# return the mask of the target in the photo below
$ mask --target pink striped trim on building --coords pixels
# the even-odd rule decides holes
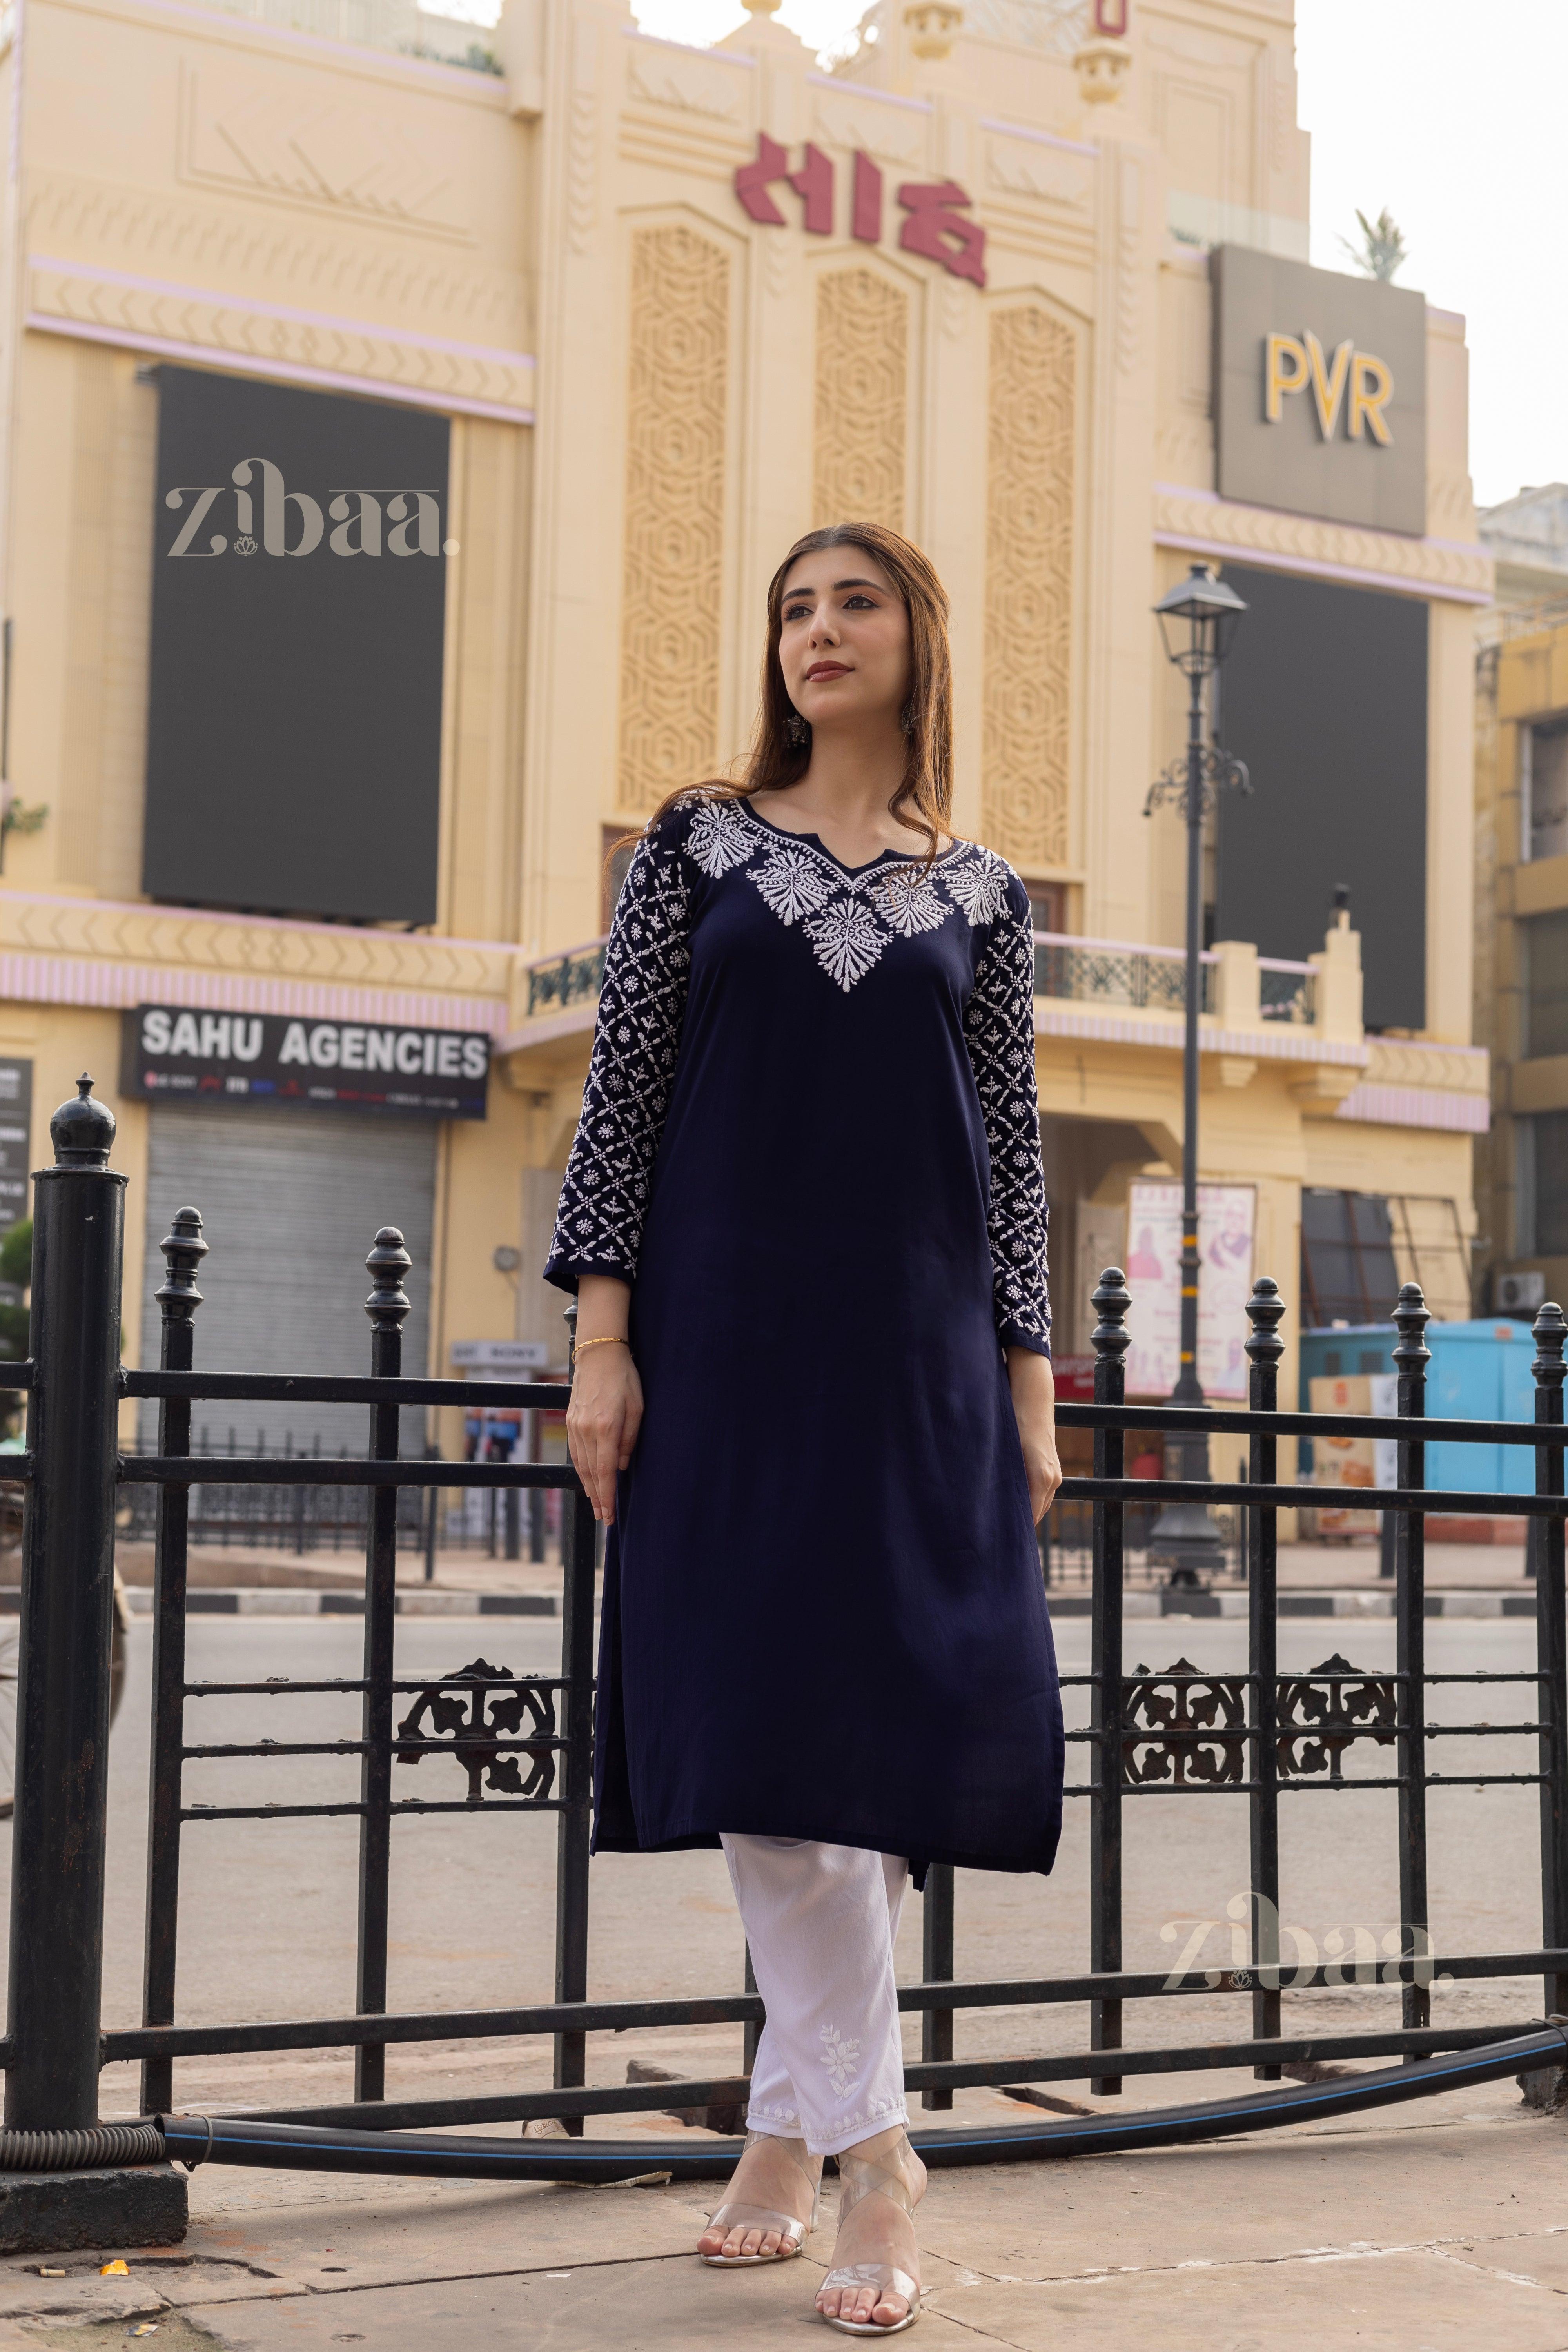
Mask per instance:
[[[231,974],[83,959],[0,952],[0,1000],[123,1010],[145,1002],[221,1011],[272,1013],[310,1019],[347,1020],[399,1026],[463,1029],[499,1037],[506,1028],[507,1004],[502,999],[389,989],[372,989],[258,975]]]
[[[1488,1097],[1441,1090],[1362,1083],[1356,1087],[1333,1113],[1337,1118],[1374,1124],[1430,1129],[1454,1132],[1484,1133],[1489,1130],[1490,1108]]]

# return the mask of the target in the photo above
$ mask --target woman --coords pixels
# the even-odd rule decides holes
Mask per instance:
[[[608,945],[593,1056],[546,1276],[580,1296],[570,1450],[607,1538],[599,1685],[595,1842],[604,1850],[723,1846],[767,2016],[752,2077],[746,2152],[698,2251],[715,2265],[793,2255],[812,2225],[824,2155],[838,2159],[839,2240],[816,2309],[845,2333],[896,2333],[919,2315],[918,2252],[911,2216],[925,2177],[908,2138],[892,1951],[906,1879],[931,1864],[1047,1872],[1059,1833],[1062,1742],[1056,1671],[1033,1528],[1058,1486],[1033,1039],[1033,958],[1026,892],[999,857],[951,836],[951,675],[944,592],[919,550],[881,527],[846,524],[803,538],[770,583],[761,723],[744,780],[673,795],[651,818],[628,867]]]

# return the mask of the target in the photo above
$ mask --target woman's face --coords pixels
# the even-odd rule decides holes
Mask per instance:
[[[797,560],[790,568],[782,602],[779,656],[784,684],[794,707],[813,727],[844,725],[858,729],[880,719],[898,725],[910,691],[911,666],[908,612],[881,566],[867,550],[850,545],[832,547]]]

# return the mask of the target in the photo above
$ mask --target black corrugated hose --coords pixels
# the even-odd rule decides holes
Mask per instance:
[[[0,2170],[67,2170],[179,2160],[192,2169],[204,2160],[270,2168],[434,2177],[609,2183],[660,2173],[683,2181],[728,2179],[742,2151],[738,2137],[679,2147],[640,2140],[496,2139],[423,2133],[387,2133],[219,2116],[172,2116],[72,2132],[0,2131]],[[929,2167],[1023,2160],[1198,2143],[1256,2130],[1316,2121],[1568,2063],[1568,2032],[1556,2021],[1538,2032],[1397,2066],[1204,2103],[1010,2127],[916,2131],[913,2143]]]
[[[164,2136],[159,2121],[155,2120],[100,2125],[89,2128],[64,2131],[0,2130],[0,2172],[69,2171],[152,2164],[167,2160]]]

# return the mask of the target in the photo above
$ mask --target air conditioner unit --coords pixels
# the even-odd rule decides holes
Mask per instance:
[[[1497,1278],[1497,1312],[1503,1314],[1531,1314],[1543,1304],[1545,1296],[1545,1276],[1542,1271],[1522,1270],[1500,1273]]]

